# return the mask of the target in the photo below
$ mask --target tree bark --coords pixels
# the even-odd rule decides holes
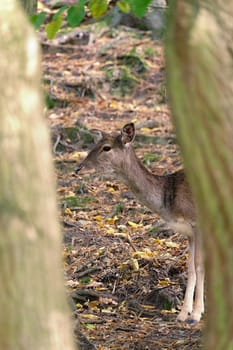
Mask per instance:
[[[34,33],[22,12],[16,0],[1,1],[0,8],[0,82],[0,123],[1,127],[0,146],[1,151],[0,164],[0,277],[0,349],[15,350],[42,349],[73,350],[70,322],[67,312],[68,308],[65,295],[61,259],[61,237],[58,222],[55,194],[54,178],[48,133],[43,113],[43,105],[42,101],[39,47]]]
[[[188,175],[194,194],[198,209],[199,222],[203,236],[206,260],[207,282],[207,313],[205,343],[205,349],[227,350],[233,349],[233,340],[232,336],[233,322],[233,219],[232,211],[233,205],[233,163],[232,159],[233,149],[233,8],[233,1],[202,0],[174,0],[170,5],[169,19],[166,48],[167,71],[170,94],[175,123]]]
[[[35,14],[37,11],[37,0],[20,0],[20,1],[22,5],[22,6],[29,16]]]

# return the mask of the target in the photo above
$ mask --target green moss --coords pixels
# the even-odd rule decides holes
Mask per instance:
[[[71,196],[69,197],[64,198],[62,202],[63,202],[64,207],[69,208],[81,207],[85,207],[88,203],[90,203],[94,200],[93,197],[86,196],[84,197]]]

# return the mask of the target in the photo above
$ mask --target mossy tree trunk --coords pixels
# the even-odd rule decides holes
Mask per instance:
[[[175,0],[171,3],[166,48],[167,70],[170,93],[176,127],[188,175],[191,183],[198,208],[200,226],[202,231],[205,250],[207,278],[207,314],[205,344],[205,349],[226,350],[233,349],[233,231],[233,39],[233,1],[202,0]]]
[[[40,87],[41,81],[39,47],[34,34],[16,0],[4,0],[0,5],[0,105],[0,123],[1,127],[0,142],[1,155],[0,160],[0,299],[0,349],[15,350],[41,349],[72,350],[73,348],[67,302],[65,294],[61,260],[61,239],[56,205],[54,179],[50,150],[49,137],[43,113],[42,93]]]
[[[36,13],[37,11],[37,0],[19,0],[21,3],[24,9],[27,13],[28,15],[32,15]]]

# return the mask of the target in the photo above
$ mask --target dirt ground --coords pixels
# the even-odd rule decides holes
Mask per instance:
[[[93,144],[91,129],[99,129],[109,132],[117,131],[127,122],[132,121],[136,123],[137,135],[135,142],[136,153],[153,172],[161,174],[172,172],[182,166],[171,121],[171,113],[167,104],[167,93],[164,80],[165,72],[162,43],[151,38],[150,33],[125,27],[109,28],[100,23],[90,26],[80,26],[72,37],[66,36],[49,42],[43,41],[43,75],[47,104],[47,116],[51,129],[52,143],[57,176],[57,189],[60,205],[60,217],[64,232],[64,248],[63,255],[66,284],[74,314],[81,321],[81,329],[79,333],[81,349],[116,350],[201,349],[201,337],[203,324],[195,325],[177,323],[176,318],[184,293],[186,281],[187,240],[170,230],[158,216],[139,204],[125,186],[112,179],[93,174],[82,176],[75,174],[75,168]]]

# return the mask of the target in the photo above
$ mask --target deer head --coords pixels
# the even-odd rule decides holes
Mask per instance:
[[[105,133],[98,131],[99,139],[97,143],[87,156],[81,163],[76,170],[77,173],[82,169],[90,170],[94,168],[96,171],[106,173],[121,173],[121,169],[128,157],[127,155],[132,152],[131,143],[133,142],[135,134],[135,128],[133,123],[128,123],[121,129],[121,133],[117,135],[113,135]]]

